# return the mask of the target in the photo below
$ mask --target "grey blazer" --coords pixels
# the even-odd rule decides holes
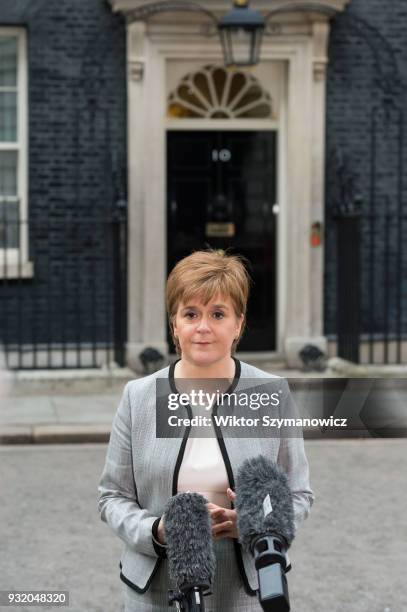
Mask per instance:
[[[167,499],[177,493],[178,474],[190,429],[185,428],[183,438],[156,438],[156,378],[162,378],[173,381],[174,364],[144,378],[133,380],[126,384],[113,424],[104,468],[99,485],[99,509],[102,519],[125,543],[120,564],[122,581],[140,593],[146,592],[162,560],[156,553],[152,539],[152,526],[157,517],[162,516]],[[270,437],[256,438],[224,437],[219,426],[218,439],[231,489],[235,488],[235,476],[239,466],[246,458],[263,454],[280,465],[286,472],[293,495],[295,524],[296,528],[308,514],[314,498],[309,482],[309,470],[302,437]],[[245,363],[236,360],[235,390],[244,388],[246,379],[275,379],[269,381],[284,391],[280,403],[280,414],[286,413],[292,400],[286,381]],[[236,559],[246,592],[253,596],[258,587],[256,571],[250,554],[244,551],[237,540],[233,540]]]

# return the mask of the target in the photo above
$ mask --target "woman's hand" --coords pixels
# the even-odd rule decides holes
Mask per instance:
[[[238,538],[239,536],[237,528],[237,515],[235,510],[224,508],[212,503],[206,503],[212,523],[212,537],[216,540],[228,537],[233,538]],[[234,501],[236,496],[236,494],[228,487],[227,494],[229,500]]]
[[[157,538],[160,544],[164,545],[166,544],[165,533],[164,522],[163,517],[161,517],[158,525],[157,532]]]

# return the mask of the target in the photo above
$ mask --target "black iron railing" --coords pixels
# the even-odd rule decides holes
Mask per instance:
[[[384,364],[400,364],[407,363],[407,297],[405,287],[405,275],[406,263],[400,241],[407,232],[407,215],[394,214],[386,211],[385,205],[382,214],[371,215],[359,213],[336,215],[337,291],[337,310],[336,314],[337,332],[337,352],[339,356],[357,363]]]
[[[126,211],[124,203],[111,213],[103,215],[82,214],[75,217],[71,212],[57,213],[45,219],[33,218],[19,218],[17,206],[12,215],[3,204],[0,216],[0,340],[8,367],[21,369],[102,367],[115,364],[122,366],[125,360],[124,348],[126,339],[127,300],[126,291]]]

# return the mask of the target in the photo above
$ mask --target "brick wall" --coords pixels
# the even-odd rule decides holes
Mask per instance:
[[[34,280],[0,282],[2,335],[10,341],[52,340],[106,340],[106,325],[112,325],[111,274],[112,248],[109,225],[92,221],[92,215],[108,212],[117,198],[125,195],[126,126],[125,25],[104,0],[0,0],[0,25],[24,25],[28,36],[29,82],[29,188],[30,248],[35,267]],[[338,17],[333,24],[329,51],[330,59],[327,88],[327,156],[338,146],[347,160],[358,192],[362,198],[361,244],[362,260],[362,330],[383,331],[387,320],[391,331],[396,331],[400,302],[407,313],[407,283],[398,284],[407,271],[407,248],[400,254],[400,241],[407,229],[407,221],[399,216],[401,201],[405,206],[407,194],[407,137],[404,138],[402,175],[404,179],[400,199],[399,164],[399,134],[397,110],[390,110],[385,122],[383,90],[377,81],[392,73],[392,48],[403,85],[400,96],[393,99],[399,107],[406,108],[407,58],[407,38],[405,34],[407,7],[405,0],[351,0],[346,13],[370,24],[355,29],[347,17]],[[331,170],[327,169],[326,193],[325,288],[325,332],[331,335],[336,333],[336,257],[335,224],[329,209],[335,193]],[[372,116],[376,107],[376,141],[374,161],[372,157]],[[372,163],[376,164],[374,186],[372,182]],[[407,316],[400,320],[405,332],[407,327]],[[89,220],[80,222],[77,217],[84,215]],[[372,226],[370,214],[376,219]]]
[[[111,226],[105,222],[115,201],[126,196],[126,107],[125,24],[121,17],[113,14],[108,3],[102,0],[0,0],[0,26],[15,25],[26,27],[28,44],[29,108],[29,190],[30,252],[35,268],[34,278],[0,283],[3,308],[3,334],[9,342],[17,339],[28,343],[36,338],[42,342],[106,340],[110,337],[105,325],[112,325],[111,272],[112,255]]]
[[[334,20],[330,41],[327,92],[327,159],[335,148],[339,147],[348,164],[349,174],[353,176],[355,190],[361,197],[361,327],[363,332],[397,333],[398,327],[407,332],[407,285],[405,281],[407,268],[407,249],[400,248],[407,230],[406,206],[407,202],[407,139],[400,125],[400,109],[406,109],[407,59],[407,39],[405,35],[405,26],[407,22],[407,3],[403,0],[351,0],[345,15]],[[330,207],[335,199],[336,190],[332,167],[328,160],[326,177],[325,306],[325,333],[332,335],[336,333],[336,270],[337,262],[335,221],[332,217]],[[395,74],[395,66],[402,85],[397,95],[388,97],[383,81]],[[359,17],[369,25],[358,22]]]

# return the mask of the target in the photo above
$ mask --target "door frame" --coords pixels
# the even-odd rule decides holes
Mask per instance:
[[[167,354],[164,296],[166,277],[166,131],[172,129],[197,129],[198,121],[202,129],[254,129],[278,129],[278,194],[280,209],[277,232],[278,244],[277,290],[278,294],[276,340],[278,357],[284,357],[289,366],[298,364],[298,349],[309,341],[326,350],[326,340],[323,336],[323,246],[311,250],[309,237],[312,221],[324,222],[325,99],[326,51],[329,29],[327,20],[299,25],[298,34],[291,31],[285,35],[266,38],[263,44],[260,71],[267,63],[278,62],[284,75],[283,89],[277,122],[260,123],[256,120],[167,120],[166,116],[169,64],[190,61],[202,65],[222,62],[218,41],[211,38],[182,37],[162,24],[156,26],[138,22],[128,23],[128,124],[129,252],[129,308],[127,362],[133,369],[139,366],[138,353],[149,344]],[[275,353],[267,353],[267,357],[274,357]]]

